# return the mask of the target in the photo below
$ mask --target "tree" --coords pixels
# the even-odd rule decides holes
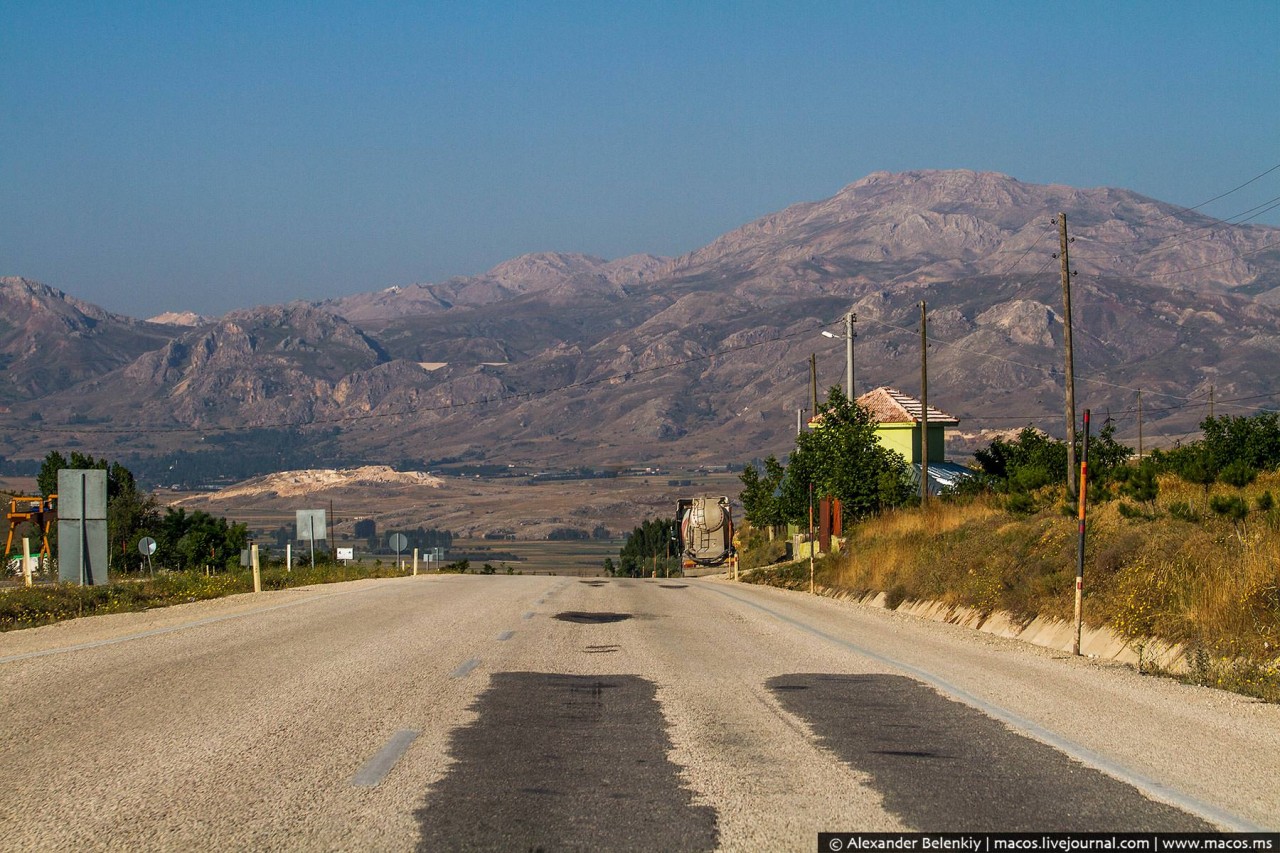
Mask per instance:
[[[153,496],[139,491],[133,473],[123,465],[73,451],[69,459],[56,451],[48,453],[36,478],[41,494],[46,497],[57,492],[58,472],[65,468],[75,469],[102,470],[107,471],[107,525],[109,566],[119,560],[130,562],[140,539],[156,531],[159,521],[159,506]],[[56,543],[56,528],[51,540]]]
[[[628,535],[620,552],[620,560],[616,570],[617,575],[632,577],[647,575],[657,566],[663,567],[666,574],[670,574],[672,569],[680,565],[679,555],[674,553],[673,541],[677,523],[673,518],[660,518],[645,521]]]
[[[247,547],[248,533],[246,525],[229,523],[225,518],[215,517],[199,510],[188,515],[183,508],[169,508],[161,522],[157,537],[159,555],[166,564],[182,569],[192,569],[207,565],[222,567],[237,564],[242,550]]]
[[[1280,412],[1264,412],[1250,417],[1225,415],[1215,418],[1207,418],[1201,424],[1204,436],[1200,443],[1216,470],[1222,470],[1234,462],[1241,462],[1249,468],[1256,470],[1268,470],[1280,467]]]
[[[802,523],[808,520],[811,483],[813,500],[826,496],[839,499],[846,519],[856,520],[907,502],[912,492],[907,476],[907,464],[901,455],[885,448],[876,437],[876,421],[868,410],[847,398],[838,386],[829,390],[827,402],[819,406],[818,422],[813,429],[797,436],[795,450],[789,457],[779,495],[781,513],[786,520]]]
[[[46,498],[57,493],[58,471],[69,466],[67,460],[58,451],[51,451],[44,460],[37,476],[37,483],[41,496]]]
[[[986,448],[975,451],[975,457],[985,473],[1004,484],[1006,490],[1022,491],[1053,483],[1064,483],[1067,458],[1066,443],[1053,438],[1030,426],[1026,426],[1013,441],[996,438]]]
[[[771,454],[761,465],[762,472],[754,465],[747,465],[738,477],[744,486],[739,499],[743,503],[745,519],[757,528],[770,528],[784,524],[779,491],[785,475],[785,467]]]

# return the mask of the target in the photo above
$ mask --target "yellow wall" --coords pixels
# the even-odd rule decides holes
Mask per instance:
[[[909,463],[918,464],[920,460],[919,425],[911,423],[882,423],[877,426],[876,433],[882,445],[902,455]],[[942,424],[935,425],[929,424],[929,459],[933,462],[945,461],[945,428]]]

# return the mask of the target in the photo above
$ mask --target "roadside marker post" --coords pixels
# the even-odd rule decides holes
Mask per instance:
[[[22,563],[25,587],[32,587],[32,575],[30,549],[30,541],[28,537],[23,537],[22,541],[23,545],[23,563]]]
[[[416,546],[413,550],[413,560],[412,575],[416,577],[418,574],[419,554],[419,550]]]
[[[286,543],[286,569],[287,573],[291,573],[292,557],[292,543]]]
[[[250,545],[250,561],[253,575],[254,593],[261,593],[261,577],[259,563],[259,554],[257,542]]]
[[[1087,477],[1087,466],[1090,431],[1090,409],[1085,409],[1083,415],[1084,432],[1081,457],[1078,496],[1079,505],[1078,514],[1078,545],[1074,611],[1074,624],[1073,655],[1081,655],[1082,615],[1082,600],[1086,539]]]

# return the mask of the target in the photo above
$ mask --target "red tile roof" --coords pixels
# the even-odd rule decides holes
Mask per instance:
[[[920,401],[892,388],[880,387],[860,396],[856,402],[869,410],[879,423],[920,423],[922,406]],[[937,424],[948,426],[956,426],[961,422],[955,417],[930,406],[928,410],[928,420],[930,425]]]

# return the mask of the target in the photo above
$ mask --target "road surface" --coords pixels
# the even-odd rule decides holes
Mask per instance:
[[[0,636],[0,849],[635,850],[814,850],[819,831],[1275,829],[1280,823],[1280,708],[879,609],[717,579],[585,579],[564,577],[435,575],[314,587],[71,622]]]

